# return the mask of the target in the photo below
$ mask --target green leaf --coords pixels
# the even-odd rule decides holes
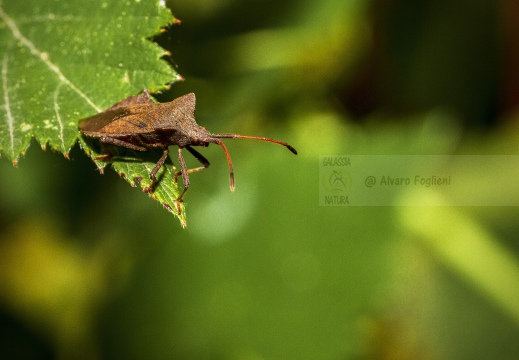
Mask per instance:
[[[173,22],[174,18],[162,1],[127,0],[94,1],[72,0],[50,0],[0,1],[0,135],[0,153],[17,165],[20,155],[24,154],[33,137],[44,147],[48,146],[66,156],[79,137],[84,150],[95,157],[98,153],[90,142],[85,142],[78,131],[78,120],[95,114],[123,99],[147,88],[151,92],[165,89],[167,84],[179,80],[180,76],[164,61],[159,59],[167,53],[148,38],[160,32],[162,28]],[[158,158],[152,158],[155,153],[143,154],[134,154],[133,161],[118,158],[112,159],[114,168],[132,184],[136,184],[135,178],[142,178],[142,188],[149,180],[149,172]],[[162,171],[166,172],[151,195],[177,215],[175,200],[178,196],[178,188],[171,175],[175,171],[170,161]],[[181,222],[185,223],[182,206]],[[100,168],[107,163],[98,162]]]

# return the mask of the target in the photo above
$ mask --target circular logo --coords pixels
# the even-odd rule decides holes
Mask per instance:
[[[336,193],[344,192],[351,187],[351,180],[350,176],[346,171],[340,170],[331,169],[331,170],[324,172],[322,180],[324,188],[329,192]]]

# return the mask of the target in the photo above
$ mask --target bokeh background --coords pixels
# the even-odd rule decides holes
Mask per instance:
[[[297,157],[277,145],[243,140],[226,140],[236,170],[236,192],[229,192],[227,163],[219,146],[201,150],[211,162],[211,168],[191,176],[191,187],[186,196],[188,228],[184,230],[173,216],[108,170],[102,177],[78,146],[70,152],[71,161],[34,143],[15,169],[7,159],[0,159],[0,357],[22,359],[334,359],[515,359],[519,358],[519,253],[517,207],[449,207],[459,197],[518,198],[518,169],[505,161],[488,169],[475,166],[448,169],[467,182],[454,193],[432,192],[442,207],[319,207],[319,156],[351,154],[474,154],[519,155],[519,40],[518,3],[513,0],[321,0],[192,0],[167,3],[183,24],[173,26],[156,40],[171,52],[172,64],[186,80],[160,96],[164,102],[191,91],[197,94],[197,121],[213,132],[233,132],[284,139],[300,151]]]

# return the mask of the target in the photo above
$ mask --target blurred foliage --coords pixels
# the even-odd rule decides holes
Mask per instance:
[[[168,213],[119,181],[113,171],[99,177],[93,164],[76,146],[67,159],[33,145],[15,170],[7,160],[0,161],[0,351],[15,358],[305,359],[514,359],[519,353],[518,259],[517,207],[447,207],[452,196],[470,196],[470,191],[459,186],[454,193],[434,191],[428,195],[446,206],[422,207],[319,207],[319,154],[519,154],[518,82],[517,4],[511,0],[457,1],[356,0],[223,1],[195,0],[168,4],[183,24],[164,33],[157,41],[172,53],[173,64],[186,80],[161,96],[164,101],[194,90],[197,95],[197,121],[213,132],[235,132],[279,138],[292,144],[301,154],[294,158],[280,147],[243,140],[226,141],[235,165],[236,192],[229,193],[227,161],[218,147],[203,149],[212,167],[191,177],[192,185],[185,197],[189,226],[183,231]],[[502,162],[492,169],[455,167],[450,170],[482,190],[474,196],[517,197],[517,170]]]

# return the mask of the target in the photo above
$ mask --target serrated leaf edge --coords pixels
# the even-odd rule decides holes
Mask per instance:
[[[54,109],[60,129],[60,137],[65,155],[67,156],[64,141],[63,131],[64,127],[61,119],[58,98],[61,87],[65,85],[77,94],[89,105],[99,113],[103,110],[98,106],[84,93],[62,73],[59,67],[51,61],[47,53],[39,50],[33,43],[22,34],[15,22],[2,8],[3,2],[0,0],[0,17],[11,31],[15,39],[28,48],[31,53],[37,57],[53,72],[58,76],[60,82],[53,95]],[[17,164],[17,156],[14,150],[14,120],[11,112],[8,85],[8,66],[9,56],[7,51],[2,60],[1,71],[1,75],[2,87],[4,95],[4,106],[6,113],[9,130],[11,146],[11,156],[15,165]],[[171,206],[165,202],[161,201],[162,205],[169,211],[173,213]],[[187,225],[184,217],[178,216],[183,227]],[[134,180],[127,180],[131,185],[135,186]],[[161,5],[165,7],[165,3],[159,2],[159,6]],[[169,195],[166,191],[165,195]]]

